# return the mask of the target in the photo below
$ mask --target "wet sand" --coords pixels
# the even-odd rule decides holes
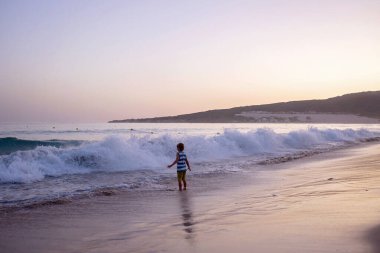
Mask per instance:
[[[189,176],[190,189],[186,192],[170,191],[155,191],[127,192],[79,200],[59,205],[43,206],[0,213],[0,252],[39,252],[174,252],[356,252],[380,252],[380,144],[373,144],[349,149],[336,151],[282,164],[259,166],[248,172],[217,176],[208,181]],[[171,188],[175,187],[175,177]]]

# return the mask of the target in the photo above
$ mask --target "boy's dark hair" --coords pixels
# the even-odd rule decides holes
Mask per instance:
[[[184,149],[184,144],[183,143],[179,143],[178,142],[177,147],[179,151],[183,151]]]

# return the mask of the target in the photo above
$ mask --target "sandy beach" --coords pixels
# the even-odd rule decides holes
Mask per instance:
[[[190,189],[186,192],[175,191],[175,177],[170,190],[126,192],[114,194],[106,192],[101,196],[52,205],[46,205],[0,213],[0,248],[3,253],[34,252],[108,252],[112,253],[121,252],[356,252],[380,252],[380,144],[366,144],[358,147],[340,150],[280,164],[259,166],[250,172],[213,176],[205,179],[194,176],[189,177]]]
[[[380,0],[279,1],[275,0],[148,1],[94,0],[49,1],[37,0],[0,0],[0,253],[380,253]]]

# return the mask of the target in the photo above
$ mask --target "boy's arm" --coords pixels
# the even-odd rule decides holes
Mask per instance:
[[[191,171],[190,165],[186,157],[185,163],[186,162],[188,169]]]
[[[170,168],[175,164],[178,162],[179,158],[179,154],[177,152],[176,159],[172,164],[171,164],[166,167]]]

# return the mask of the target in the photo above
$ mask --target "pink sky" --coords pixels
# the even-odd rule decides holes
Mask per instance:
[[[103,122],[114,119],[171,115],[221,108],[303,99],[326,98],[347,93],[380,89],[380,1],[189,1],[32,1],[2,0],[0,7],[0,122]]]

